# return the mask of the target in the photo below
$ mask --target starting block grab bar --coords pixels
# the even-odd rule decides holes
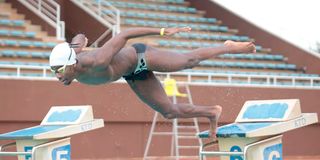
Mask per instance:
[[[2,152],[1,151],[0,156],[18,156],[21,155],[30,156],[33,154],[30,152]]]
[[[235,123],[229,124],[218,128],[217,136],[219,149],[220,151],[207,150],[211,146],[217,144],[212,142],[207,143],[201,146],[199,150],[199,156],[201,160],[208,156],[220,156],[222,160],[271,160],[275,159],[279,160],[283,160],[282,141],[282,134],[288,131],[310,125],[318,122],[318,117],[316,113],[301,113],[300,104],[299,99],[288,99],[284,100],[279,100],[247,101],[242,108],[236,119]],[[209,131],[205,131],[198,134],[199,138],[209,138]]]
[[[71,151],[70,136],[76,134],[104,127],[104,119],[93,119],[93,114],[91,106],[57,106],[51,108],[44,119],[39,126],[32,127],[11,132],[2,134],[0,134],[0,140],[15,140],[15,142],[6,144],[0,146],[0,156],[18,156],[18,160],[61,160],[59,159],[67,160],[71,160]],[[7,148],[11,147],[16,145],[16,152],[3,151]]]
[[[7,144],[1,146],[0,155],[1,156],[26,156],[31,158],[31,160],[37,160],[35,156],[31,156],[34,155],[35,155],[38,150],[44,147],[45,147],[56,144],[60,143],[64,141],[70,141],[70,138],[64,138],[66,139],[53,140],[55,141],[48,142],[34,146],[33,147],[31,151],[23,152],[6,152],[2,149],[6,148],[8,148],[4,146],[16,146],[16,144],[15,142]]]

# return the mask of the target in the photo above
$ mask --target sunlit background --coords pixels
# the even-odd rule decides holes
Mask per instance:
[[[318,0],[251,0],[213,0],[216,2],[254,24],[288,41],[309,51],[313,51],[320,52],[320,22],[319,18],[320,12],[319,8],[320,6],[320,1]]]

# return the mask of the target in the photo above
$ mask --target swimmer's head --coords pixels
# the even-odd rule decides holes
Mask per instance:
[[[73,68],[69,66],[71,66],[77,62],[76,59],[76,53],[75,51],[69,43],[64,42],[59,44],[54,47],[50,55],[49,61],[50,65],[52,71],[59,80],[60,81],[66,85],[70,85],[74,78]]]
[[[54,66],[66,66],[71,65],[76,63],[76,54],[75,50],[71,47],[69,43],[65,42],[59,44],[54,47],[50,55],[49,62],[51,67]]]

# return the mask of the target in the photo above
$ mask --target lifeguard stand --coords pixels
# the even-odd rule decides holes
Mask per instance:
[[[202,141],[198,138],[198,144],[188,145],[189,146],[183,145],[182,146],[181,141],[185,139],[194,139],[196,140],[197,138],[196,134],[199,132],[199,128],[197,118],[192,118],[192,122],[190,124],[192,125],[181,125],[178,123],[178,119],[173,119],[172,122],[172,131],[170,132],[159,132],[161,131],[156,132],[155,129],[158,119],[158,112],[155,112],[153,119],[152,125],[150,130],[148,139],[146,147],[144,154],[144,159],[145,159],[149,158],[148,154],[149,152],[150,146],[152,139],[152,137],[156,135],[159,136],[172,136],[171,148],[171,152],[170,156],[173,157],[178,160],[178,159],[183,158],[193,158],[190,156],[184,156],[180,154],[180,150],[183,149],[198,149],[202,145]],[[192,96],[188,85],[184,84],[183,86],[184,86],[187,92],[187,94],[181,93],[179,92],[177,83],[175,79],[167,78],[164,81],[164,88],[167,95],[167,96],[172,97],[172,100],[175,105],[177,103],[177,99],[178,97],[183,98],[187,98],[189,103],[193,105]],[[188,131],[180,132],[179,129],[189,130]],[[196,155],[192,157],[198,157],[198,155]]]
[[[318,122],[317,113],[301,113],[300,102],[298,99],[286,99],[284,100],[271,100],[247,101],[242,108],[234,123],[219,127],[217,132],[219,151],[211,151],[207,148],[213,144],[211,143],[204,144],[200,149],[199,155],[202,159],[207,156],[222,156],[220,160],[283,160],[282,152],[282,134],[288,131],[306,126]],[[200,138],[209,138],[209,131],[205,131],[198,134]]]
[[[77,134],[104,127],[104,119],[94,119],[93,116],[92,106],[53,106],[49,111],[43,120],[40,125],[33,127],[19,130],[3,134],[0,135],[0,140],[14,140],[15,142],[3,145],[0,146],[0,156],[18,156],[18,160],[71,160],[71,151],[70,136]],[[5,151],[5,149],[12,146],[16,146],[16,152],[11,152]]]

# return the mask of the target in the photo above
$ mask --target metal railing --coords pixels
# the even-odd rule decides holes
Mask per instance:
[[[192,85],[217,86],[222,86],[245,87],[257,87],[280,88],[308,89],[320,89],[320,77],[310,77],[288,76],[266,75],[257,75],[237,74],[215,73],[206,73],[184,72],[172,72],[168,73],[156,72],[155,73],[159,78],[161,80],[165,78],[172,78],[176,79],[180,83],[186,83]],[[49,66],[38,66],[22,65],[0,64],[0,79],[23,79],[46,80],[57,80],[51,73]],[[1,70],[7,70],[11,70],[10,74],[1,74]],[[37,75],[29,74],[27,73],[34,73],[38,73]],[[125,82],[123,79],[116,82]],[[34,72],[29,72],[32,70]]]
[[[91,46],[94,47],[98,47],[100,42],[104,39],[112,32],[112,36],[114,36],[119,33],[120,33],[120,10],[113,6],[112,4],[105,0],[72,0],[73,3],[77,5],[97,20],[101,23],[108,28]]]
[[[167,78],[174,77],[174,79],[179,79],[186,78],[185,82],[194,84],[195,85],[201,85],[205,84],[206,85],[224,86],[247,87],[258,87],[281,88],[289,88],[312,89],[320,89],[320,77],[311,77],[289,76],[267,75],[255,75],[239,74],[217,73],[206,73],[184,72],[175,72],[173,73],[157,73],[158,76],[169,77]]]
[[[60,5],[54,1],[52,0],[17,0],[26,7],[44,20],[50,25],[56,29],[56,38],[59,40],[65,40],[65,25],[64,21],[61,21],[60,18]]]

